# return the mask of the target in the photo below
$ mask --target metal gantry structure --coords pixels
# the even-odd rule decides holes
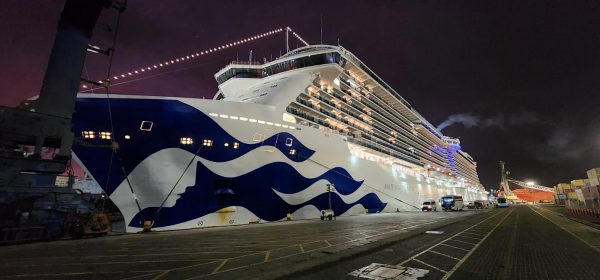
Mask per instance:
[[[508,182],[508,178],[507,176],[511,173],[505,169],[505,162],[500,160],[499,165],[500,163],[501,173],[501,177],[500,186],[497,192],[497,196],[501,197],[506,197],[513,196],[513,195]]]
[[[518,180],[511,178],[507,178],[507,181],[511,183],[513,183],[522,187],[527,188],[533,189],[546,192],[554,192],[554,189],[549,187],[539,185],[531,183],[532,182],[526,182]]]

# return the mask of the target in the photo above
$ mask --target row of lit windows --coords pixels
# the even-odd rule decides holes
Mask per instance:
[[[97,138],[109,140],[112,139],[112,133],[110,132],[98,132],[97,136],[95,131],[82,131],[82,135],[84,138],[85,139],[93,139]]]
[[[216,118],[217,117],[232,119],[232,120],[247,121],[253,123],[263,124],[271,126],[287,128],[292,129],[296,129],[296,127],[284,124],[270,122],[251,118],[234,116],[230,116],[225,114],[209,113],[209,115]]]
[[[193,138],[189,137],[184,137],[180,138],[180,143],[183,145],[191,145],[194,143]],[[214,143],[213,140],[209,139],[203,139],[202,144],[202,146],[208,147],[212,147]],[[232,145],[233,149],[238,149],[240,144],[238,142],[234,142]],[[230,145],[228,142],[224,143],[224,147],[229,147]]]
[[[180,143],[184,145],[192,145],[194,142],[192,138],[188,137],[184,137],[180,138]],[[207,139],[203,139],[202,145],[206,147],[210,147],[213,146],[213,140]],[[240,145],[238,142],[233,142],[232,146],[234,150],[235,149],[238,149]],[[289,138],[287,139],[286,140],[286,144],[287,146],[291,146],[292,142],[290,138]],[[296,149],[290,149],[289,152],[290,155],[295,155],[296,153]],[[231,145],[225,141],[224,146],[224,147],[228,147]]]
[[[412,144],[416,144],[426,150],[427,148],[421,141],[420,143],[418,138],[416,139],[417,141],[415,142],[415,139],[404,137],[405,141],[409,141],[414,143]],[[400,127],[408,132],[408,130],[389,118],[389,116],[385,116],[391,123],[395,124],[395,125]],[[387,127],[389,126],[389,124],[379,118],[376,118],[379,123]],[[370,107],[363,104],[363,106],[367,106],[362,110],[366,109],[370,110],[368,112],[370,116],[372,111],[373,113],[373,110],[369,108]],[[396,142],[394,138],[389,138],[389,141],[395,144]],[[391,134],[396,137],[397,137],[397,132],[395,131],[391,131]],[[414,155],[417,151],[413,148],[412,147],[412,152]],[[377,106],[381,107],[381,105],[376,102],[374,103],[378,105]],[[347,100],[349,104],[351,104],[351,100]],[[339,85],[339,81],[336,77],[337,83]],[[327,93],[331,94],[331,91],[327,91]],[[402,122],[400,122],[404,125],[406,125],[406,123]],[[378,125],[377,128],[381,129]],[[344,95],[345,98],[348,95]],[[423,156],[427,157],[429,156],[425,155]],[[335,96],[336,97],[339,99],[339,97]],[[323,85],[321,85],[322,89]],[[353,108],[357,110],[359,109]],[[420,147],[419,150],[421,151]],[[440,160],[439,157],[438,160]],[[335,84],[335,79],[334,82]],[[349,106],[352,107],[354,106]]]

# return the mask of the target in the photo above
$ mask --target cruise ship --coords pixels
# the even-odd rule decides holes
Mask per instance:
[[[487,195],[479,180],[474,159],[461,149],[459,140],[441,134],[401,96],[353,54],[341,46],[313,45],[293,50],[272,61],[263,63],[234,61],[215,74],[219,90],[212,99],[119,95],[79,94],[73,119],[78,144],[73,147],[74,157],[102,188],[123,214],[128,232],[141,231],[145,221],[152,221],[154,231],[268,222],[289,219],[306,219],[319,218],[323,209],[332,209],[336,216],[419,210],[422,202],[450,194],[462,195],[465,201],[486,199]]]

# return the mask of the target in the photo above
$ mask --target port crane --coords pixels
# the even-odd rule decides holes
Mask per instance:
[[[78,90],[82,81],[91,82],[80,77],[88,51],[107,55],[111,55],[112,49],[102,50],[90,44],[92,32],[103,9],[116,9],[120,14],[126,9],[126,0],[66,0],[58,25],[40,93],[37,99],[25,101],[15,108],[0,107],[0,207],[0,228],[10,227],[10,223],[5,223],[7,215],[14,215],[15,207],[17,214],[22,211],[17,204],[28,200],[30,206],[40,199],[53,193],[55,197],[54,202],[50,202],[53,217],[56,212],[71,214],[65,207],[56,207],[58,203],[56,197],[57,193],[73,193],[72,188],[55,188],[54,185],[40,184],[40,178],[45,177],[52,179],[66,171],[71,158],[71,148],[75,140],[72,129],[72,119]],[[53,155],[45,155],[45,150],[55,150]],[[44,220],[48,220],[49,213],[44,213]],[[70,175],[69,186],[74,182]],[[97,82],[92,82],[97,85],[108,86]],[[0,236],[0,241],[8,237]]]
[[[553,193],[555,189],[546,186],[538,185],[532,182],[527,182],[520,180],[508,177],[510,173],[505,167],[505,162],[501,161],[498,163],[500,164],[501,174],[500,186],[496,194],[500,199],[500,197],[504,198],[513,202],[522,202],[521,198],[514,194],[510,187],[509,183],[512,183],[523,188],[536,190],[549,193]]]
[[[507,181],[511,183],[513,183],[521,187],[526,188],[533,189],[546,192],[554,192],[554,189],[549,187],[544,186],[535,184],[535,183],[530,182],[526,182],[511,178],[507,178]]]

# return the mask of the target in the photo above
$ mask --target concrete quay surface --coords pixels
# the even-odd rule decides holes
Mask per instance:
[[[423,269],[427,272],[419,279],[600,279],[600,231],[596,229],[569,219],[548,206],[530,206],[524,205],[490,211],[466,220],[436,229],[438,234],[420,234],[353,259],[338,263],[328,268],[307,271],[293,275],[287,279],[325,279],[333,277],[337,279],[361,279],[348,274],[375,263],[383,266],[388,276],[400,273],[407,268]],[[408,277],[387,278],[371,278],[374,279],[416,279]]]
[[[0,279],[195,279],[199,278],[218,279],[274,279],[337,262],[343,259],[393,243],[425,231],[479,215],[482,211],[439,212],[406,212],[339,217],[335,221],[305,220],[225,227],[111,236],[78,240],[67,240],[0,247]]]
[[[335,221],[307,220],[215,228],[124,235],[80,240],[60,241],[0,247],[0,278],[5,279],[332,279],[417,279],[393,274],[404,268],[420,269],[423,274],[419,279],[600,279],[600,231],[567,218],[554,208],[545,206],[515,206],[507,209],[469,210],[458,212],[406,212],[345,217],[340,217]],[[367,278],[374,275],[356,275],[356,271],[374,264],[387,267],[375,271],[381,278]]]

